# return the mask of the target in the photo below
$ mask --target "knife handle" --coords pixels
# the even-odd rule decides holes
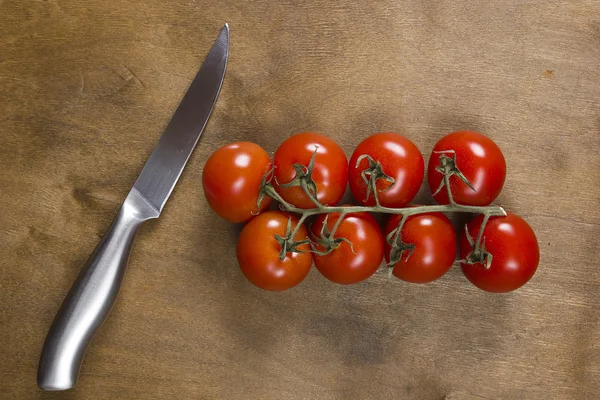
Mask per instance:
[[[108,316],[117,297],[123,278],[136,233],[144,221],[158,217],[159,212],[146,201],[134,187],[127,197],[113,223],[88,260],[68,293],[53,322],[46,338],[40,358],[37,381],[39,387],[44,390],[55,391],[73,388],[76,384],[82,362],[87,349],[94,336]]]

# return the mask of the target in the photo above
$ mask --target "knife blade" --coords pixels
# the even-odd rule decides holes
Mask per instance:
[[[37,381],[41,389],[51,391],[71,389],[76,385],[83,358],[94,336],[108,316],[116,300],[136,233],[143,222],[158,217],[178,180],[207,123],[218,97],[224,77],[228,58],[229,44],[229,26],[225,24],[195,77],[120,209],[114,221],[87,261],[63,302],[48,332],[40,357]]]

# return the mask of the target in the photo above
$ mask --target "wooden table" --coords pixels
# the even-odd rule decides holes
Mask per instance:
[[[3,1],[0,5],[0,398],[18,399],[600,399],[599,241],[600,229],[600,3],[596,1],[353,1],[128,1]],[[534,278],[521,290],[505,295],[486,294],[470,285],[457,267],[432,285],[412,285],[386,278],[384,270],[362,284],[348,287],[331,284],[313,270],[299,287],[281,294],[266,293],[250,285],[238,269],[234,248],[239,227],[223,222],[210,211],[202,194],[201,169],[208,156],[221,145],[237,140],[255,141],[271,152],[292,133],[313,129],[334,138],[348,154],[366,135],[383,130],[398,131],[416,142],[426,158],[434,144],[443,134],[460,128],[484,131],[502,147],[510,170],[498,203],[526,218],[538,234],[542,262]],[[87,353],[78,388],[66,393],[43,393],[35,387],[37,360],[49,325],[81,266],[110,223],[224,21],[231,25],[230,63],[220,99],[204,135],[160,220],[149,223],[140,232],[117,305]],[[420,198],[429,198],[425,186]]]

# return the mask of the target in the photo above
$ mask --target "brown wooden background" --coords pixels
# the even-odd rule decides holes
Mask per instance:
[[[600,399],[599,241],[600,229],[600,1],[474,1],[460,0],[258,1],[158,0],[130,1],[0,0],[0,398],[13,399],[540,399]],[[509,167],[506,187],[498,202],[525,217],[538,233],[542,264],[529,285],[509,295],[489,295],[470,286],[457,267],[435,284],[420,286],[387,280],[382,271],[365,283],[350,287],[334,286],[313,270],[303,285],[283,294],[264,293],[248,284],[237,266],[234,249],[238,228],[218,219],[208,208],[201,189],[201,167],[213,150],[233,140],[253,140],[271,151],[290,134],[311,129],[334,137],[348,154],[366,136],[381,129],[402,132],[419,146],[425,157],[440,136],[455,129],[476,129],[488,134],[503,148]],[[38,390],[35,381],[39,352],[50,323],[78,271],[109,224],[224,22],[231,25],[230,63],[220,99],[208,127],[160,220],[149,223],[140,232],[118,303],[87,354],[77,390],[53,395]]]

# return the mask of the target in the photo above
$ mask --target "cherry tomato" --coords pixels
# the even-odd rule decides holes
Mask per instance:
[[[349,162],[349,185],[354,198],[362,204],[370,206],[375,205],[375,199],[371,191],[367,199],[368,186],[362,177],[363,171],[369,167],[371,163],[366,157],[357,165],[359,157],[367,154],[374,162],[379,162],[384,173],[394,180],[393,185],[391,180],[380,179],[376,180],[376,186],[381,206],[398,208],[407,205],[417,193],[422,183],[424,172],[424,161],[419,149],[408,139],[396,133],[382,132],[368,137],[357,146],[352,155]]]
[[[483,231],[484,249],[493,256],[489,270],[481,263],[470,264],[461,263],[462,271],[469,281],[482,290],[499,293],[512,291],[522,286],[531,279],[537,268],[540,256],[537,239],[531,227],[520,216],[510,213],[505,217],[490,217]],[[466,225],[470,236],[476,241],[484,217],[480,215]],[[473,249],[464,230],[460,239],[460,256],[464,261]]]
[[[203,187],[205,196],[211,208],[221,217],[231,222],[239,223],[249,220],[254,214],[267,208],[271,202],[272,198],[265,196],[261,202],[259,210],[257,210],[257,202],[259,194],[261,181],[269,166],[270,160],[266,151],[256,144],[249,142],[236,142],[224,146],[215,151],[209,158],[204,167],[202,177]]]
[[[352,247],[345,241],[339,241],[337,248],[325,255],[313,255],[316,268],[328,279],[338,284],[353,284],[365,280],[374,274],[379,267],[383,258],[383,249],[384,239],[379,226],[373,216],[365,212],[347,214],[340,223],[334,234],[334,239],[344,238],[352,242]],[[312,238],[319,237],[325,221],[326,214],[321,214],[311,226]],[[340,217],[341,213],[330,213],[327,218],[327,229],[331,230]],[[321,251],[325,250],[324,246],[317,245],[316,250]]]
[[[461,131],[447,134],[435,145],[428,164],[428,182],[432,194],[436,192],[443,180],[443,173],[436,171],[436,167],[440,165],[440,157],[444,154],[449,157],[453,157],[451,153],[436,153],[442,151],[454,150],[456,157],[456,166],[473,187],[475,191],[471,188],[457,175],[452,175],[449,179],[452,195],[456,203],[465,205],[484,206],[491,204],[500,193],[504,183],[506,174],[506,163],[500,148],[488,137],[479,133],[470,131]],[[446,187],[433,196],[439,204],[448,204],[449,200]]]
[[[347,159],[342,149],[331,139],[316,133],[306,132],[294,135],[283,142],[276,151],[274,157],[275,170],[274,175],[276,184],[275,188],[284,200],[300,208],[315,208],[314,204],[300,186],[286,187],[281,186],[292,181],[297,175],[293,164],[299,164],[307,167],[316,149],[317,150],[312,177],[316,185],[316,195],[320,203],[324,205],[336,205],[341,199],[345,192],[347,183]]]
[[[453,226],[449,219],[442,213],[427,213],[408,217],[402,228],[401,237],[402,242],[414,245],[414,249],[408,258],[410,250],[405,250],[402,254],[401,260],[394,265],[393,275],[402,280],[413,283],[429,283],[443,276],[453,265],[456,255],[456,234]],[[385,230],[385,237],[398,227],[401,220],[401,215],[393,215],[388,221]],[[390,245],[386,240],[385,247],[386,262],[390,262]]]
[[[312,264],[312,256],[310,252],[310,245],[306,243],[297,247],[301,252],[287,252],[284,260],[280,260],[281,244],[275,239],[275,235],[285,237],[288,220],[292,219],[292,229],[299,222],[298,217],[289,213],[280,211],[268,211],[255,217],[242,229],[237,242],[237,258],[242,271],[248,280],[258,287],[271,291],[281,291],[289,289],[299,284],[308,274]],[[308,238],[308,230],[303,224],[294,237],[294,241],[301,241]]]

